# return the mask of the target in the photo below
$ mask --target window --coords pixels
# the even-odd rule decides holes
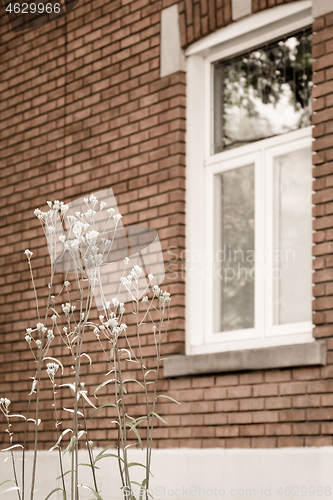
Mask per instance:
[[[311,100],[312,78],[311,35],[307,2],[300,2],[298,13],[287,5],[273,9],[260,18],[260,13],[252,17],[258,28],[246,35],[239,33],[230,40],[191,54],[188,60],[189,97],[188,102],[188,170],[194,168],[187,181],[188,201],[187,318],[187,354],[245,349],[312,341],[312,176]],[[193,123],[194,116],[204,123],[206,142],[198,133],[203,123]],[[193,305],[201,300],[202,310]],[[191,86],[191,80],[195,75],[197,83]],[[202,142],[194,145],[191,138]],[[249,20],[239,22],[246,26]]]

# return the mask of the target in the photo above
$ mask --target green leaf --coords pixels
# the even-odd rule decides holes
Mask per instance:
[[[114,379],[108,379],[110,380],[105,381],[96,388],[93,394],[94,394],[95,396],[96,392],[109,383],[113,382],[116,380]]]
[[[59,491],[63,491],[65,493],[63,489],[59,487],[60,488],[56,488],[52,490],[44,500],[48,500],[55,492]],[[63,498],[66,499],[66,496]]]
[[[135,382],[139,384],[143,389],[144,387],[144,385],[137,380],[135,379],[126,379],[122,381],[123,385],[125,382]]]
[[[140,489],[140,499],[138,500],[142,500],[144,490],[146,490],[146,477],[142,482]]]
[[[174,399],[169,396],[165,395],[158,395],[156,398],[162,397],[160,398],[166,398],[178,404],[182,404],[181,403]]]
[[[162,421],[162,422],[167,423],[161,416],[154,412],[151,412],[151,415],[155,416],[157,418]]]
[[[127,467],[137,466],[141,466],[142,467],[147,468],[145,465],[137,462],[132,462],[128,464]]]
[[[85,464],[87,463],[80,463],[77,465],[81,466],[79,465],[90,467],[96,469],[100,470],[98,469],[100,468],[94,465],[89,464],[91,463]]]
[[[49,451],[50,452],[54,450],[54,449],[58,447],[58,446],[65,434],[67,434],[69,432],[73,432],[72,430],[68,428],[67,430],[66,428],[66,430],[62,432],[56,443]]]
[[[104,454],[106,455],[99,456],[94,460],[94,464],[98,461],[104,458],[110,457],[114,457],[121,460],[121,461],[125,461],[122,458],[115,454]]]
[[[2,452],[11,450],[17,447],[19,447],[23,449],[24,447],[20,444],[15,444],[17,445],[13,445],[5,449],[1,450],[0,451]]]
[[[71,470],[64,472],[63,475],[58,476],[56,479],[57,480],[65,476],[70,473],[71,473]],[[91,464],[87,464],[81,463],[77,465],[81,466],[80,465],[91,467],[92,467]],[[94,468],[99,470],[99,467],[95,466],[93,466]]]
[[[71,470],[65,472],[64,473],[56,478],[56,480],[60,479],[60,478],[64,477],[70,473],[71,473]]]
[[[93,413],[91,417],[91,421],[92,420],[96,412],[100,409],[106,407],[113,407],[117,408],[117,405],[112,403],[108,403],[104,404],[98,407]]]
[[[114,444],[110,445],[106,447],[102,450],[101,451],[97,456],[94,462],[95,463],[98,457],[99,457],[108,450],[113,447],[116,447],[116,445],[112,445]]]
[[[74,393],[76,393],[75,385],[70,383],[66,383],[68,384],[62,384],[58,387],[65,387],[67,386],[71,388]]]
[[[147,422],[147,416],[144,416],[137,418],[135,422],[136,422],[136,426],[140,424],[142,422],[146,420]]]
[[[90,405],[94,408],[97,409],[96,407],[90,400],[86,394],[86,392],[85,391],[81,391],[80,393],[81,395],[88,403]]]
[[[91,357],[87,354],[86,353],[82,353],[81,356],[81,357],[84,356],[88,358],[90,366],[91,364],[92,366],[92,361]]]
[[[72,409],[68,409],[64,407],[63,406],[63,410],[70,412],[74,414],[75,412],[76,411]],[[77,414],[83,417],[84,417],[83,413],[77,410]]]
[[[7,480],[3,481],[0,485],[0,487],[4,484],[8,482],[16,482],[13,480]]]
[[[81,485],[78,486],[89,490],[96,496],[94,497],[98,499],[99,500],[103,500],[101,496],[100,496],[98,492],[97,492],[92,488],[86,485],[81,484]]]
[[[1,492],[0,493],[1,494],[16,490],[19,490],[19,487],[15,486],[10,488],[9,488]]]
[[[56,317],[60,317],[60,316],[55,309],[56,308],[51,308],[53,307],[49,308],[58,316]]]
[[[131,423],[130,422],[126,422],[126,426],[130,427],[130,428],[136,435],[138,439],[141,448],[143,451],[143,447],[141,438],[138,431],[135,426]]]

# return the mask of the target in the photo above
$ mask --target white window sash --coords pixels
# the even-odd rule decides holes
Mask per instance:
[[[214,254],[214,235],[215,225],[211,222],[216,215],[214,198],[212,194],[214,190],[214,176],[232,169],[254,164],[255,168],[255,251],[256,259],[255,266],[259,276],[255,281],[255,325],[253,329],[248,329],[217,333],[213,333],[213,319],[217,305],[214,295],[213,282],[206,284],[206,301],[205,305],[206,317],[204,344],[220,344],[220,350],[224,350],[223,344],[237,347],[237,343],[257,338],[256,347],[262,347],[281,344],[281,336],[286,337],[282,340],[284,344],[294,343],[297,335],[297,343],[312,341],[312,330],[313,326],[311,322],[300,322],[273,326],[273,290],[274,280],[270,277],[273,266],[273,209],[271,201],[273,190],[273,161],[275,157],[305,148],[311,148],[312,140],[311,134],[312,126],[303,129],[264,140],[211,157],[206,166],[206,197],[207,203],[206,244],[205,255],[209,256]],[[212,262],[206,262],[207,276],[212,276],[215,270]]]
[[[205,256],[210,238],[207,221],[207,212],[211,211],[212,192],[208,190],[207,170],[222,162],[228,161],[240,154],[252,154],[258,150],[258,142],[241,147],[241,151],[230,150],[214,155],[212,137],[213,108],[212,75],[212,62],[238,53],[312,24],[311,9],[311,2],[306,0],[284,5],[250,16],[212,34],[189,47],[186,52],[187,58],[187,138],[186,145],[187,165],[186,188],[186,246],[188,258],[186,262],[186,355],[254,348],[258,347],[309,342],[314,340],[310,331],[285,335],[262,337],[266,324],[259,325],[256,311],[256,338],[230,341],[207,343],[212,333],[212,318],[208,295],[212,293],[209,281],[205,275],[207,271]],[[274,147],[277,141],[285,142],[297,140],[311,135],[311,127],[261,141],[261,147],[265,142],[265,147]],[[195,262],[191,262],[191,256],[196,255]]]
[[[265,245],[266,249],[267,267],[273,270],[273,247],[274,229],[273,206],[272,200],[270,199],[269,194],[273,195],[273,166],[274,158],[293,152],[312,147],[312,127],[301,130],[299,134],[300,138],[285,142],[277,140],[277,145],[266,148],[264,156],[265,182],[265,191],[266,195],[265,210],[267,219],[266,224],[266,240]],[[270,279],[266,283],[265,298],[266,302],[265,307],[266,316],[265,321],[265,336],[270,337],[302,333],[306,334],[311,334],[313,326],[311,321],[305,322],[296,322],[288,324],[278,325],[273,325],[273,300],[274,280]],[[283,140],[283,137],[278,138]]]
[[[215,224],[212,222],[216,216],[216,201],[213,196],[214,188],[214,175],[253,164],[255,166],[255,253],[263,254],[264,248],[264,236],[263,232],[264,224],[264,211],[263,198],[256,194],[258,192],[263,192],[262,165],[261,150],[257,148],[253,153],[239,156],[236,155],[228,160],[213,164],[206,168],[206,195],[207,203],[206,246],[206,255],[213,255],[215,250],[214,247],[214,238]],[[255,321],[254,328],[217,333],[213,333],[213,319],[218,307],[218,298],[214,296],[214,290],[213,279],[210,283],[206,283],[207,290],[206,297],[206,304],[207,318],[204,343],[209,344],[220,342],[236,341],[259,338],[263,338],[263,326],[261,310],[264,296],[263,293],[263,277],[260,277],[255,283],[255,288],[254,313]],[[213,260],[206,264],[209,271],[208,276],[213,276],[217,270]]]

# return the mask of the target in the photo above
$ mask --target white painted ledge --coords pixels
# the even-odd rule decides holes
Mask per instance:
[[[162,78],[178,71],[185,71],[186,67],[184,52],[181,47],[180,34],[179,20],[178,5],[176,4],[161,10],[161,45],[160,68],[160,77]]]
[[[252,12],[252,0],[232,0],[232,19],[235,21],[243,17],[250,15]]]
[[[155,500],[184,500],[188,499],[201,500],[211,497],[215,500],[229,498],[242,499],[247,498],[278,500],[290,498],[324,498],[329,499],[333,497],[332,471],[333,467],[333,447],[310,447],[304,448],[257,449],[226,449],[222,448],[204,449],[163,449],[153,450],[151,492]],[[116,459],[110,458],[99,461],[100,470],[98,474],[102,500],[122,500]],[[47,495],[55,486],[53,480],[58,474],[57,453],[47,456],[47,452],[40,452],[37,487],[35,500],[44,500]],[[11,472],[9,460],[0,466],[0,482],[9,478]],[[87,467],[82,467],[81,482],[91,485],[90,474]],[[136,461],[142,461],[144,452],[133,450],[129,457]],[[133,479],[141,483],[144,475],[142,467],[137,467]],[[93,495],[86,490],[80,489],[80,500],[90,500]],[[4,495],[4,500],[17,500],[16,492]],[[60,491],[51,496],[51,500],[63,500]],[[28,452],[28,464],[31,463],[32,453]],[[65,457],[64,463],[67,468],[68,457]],[[86,463],[86,455],[83,459]]]
[[[331,0],[313,0],[312,10],[313,18],[317,18],[328,13],[333,12],[333,1]]]
[[[175,377],[195,375],[215,373],[223,373],[239,371],[246,371],[268,369],[275,369],[296,367],[317,366],[322,366],[326,364],[326,353],[327,351],[325,338],[310,343],[270,347],[266,348],[241,350],[235,351],[193,355],[181,355],[171,356],[164,361],[164,377]]]

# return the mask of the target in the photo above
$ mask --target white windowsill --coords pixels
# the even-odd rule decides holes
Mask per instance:
[[[278,369],[295,367],[318,366],[326,365],[326,340],[317,340],[312,342],[301,344],[271,347],[259,349],[250,349],[228,352],[222,352],[187,356],[183,355],[172,356],[164,361],[164,377],[176,377],[217,373],[225,373],[239,371],[250,371],[268,369]]]

